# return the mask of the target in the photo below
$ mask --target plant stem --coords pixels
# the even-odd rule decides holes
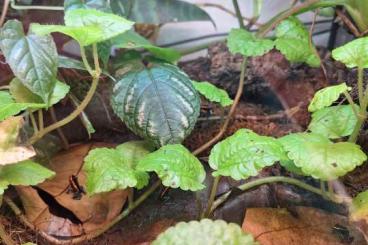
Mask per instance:
[[[359,118],[359,114],[357,110],[356,109],[355,104],[350,94],[346,91],[345,90],[344,95],[348,101],[350,105],[351,106],[354,113],[357,118]]]
[[[11,0],[11,6],[13,9],[20,10],[49,10],[60,11],[64,11],[64,7],[62,6],[44,6],[30,5],[31,6],[24,5],[16,5],[15,0]]]
[[[38,127],[34,116],[32,111],[30,109],[29,111],[29,117],[31,121],[32,126],[35,133],[38,133]]]
[[[211,212],[211,209],[216,196],[217,191],[219,182],[221,178],[222,177],[218,176],[214,178],[211,190],[210,197],[209,197],[206,209],[204,213],[202,213],[201,218],[208,218]]]
[[[2,223],[0,221],[0,238],[4,245],[16,245],[16,244],[6,232],[6,231]]]
[[[291,184],[299,187],[306,190],[322,196],[326,199],[336,203],[341,203],[349,200],[346,200],[342,197],[334,194],[332,193],[327,193],[320,189],[315,187],[296,179],[288,177],[280,176],[270,176],[272,177],[268,177],[254,180],[239,186],[238,187],[239,190],[245,191],[261,185],[273,183],[280,182]],[[224,202],[225,202],[231,191],[229,191],[220,196],[219,198],[215,200],[213,204],[211,209],[211,213],[215,210],[213,209],[217,207],[220,205]]]
[[[80,46],[80,52],[82,60],[86,69],[91,76],[93,73],[93,71],[87,59],[85,48],[82,46]]]
[[[2,27],[5,21],[6,15],[8,11],[10,0],[4,0],[4,2],[3,7],[0,19],[0,27]]]
[[[39,129],[41,132],[44,128],[44,124],[43,113],[42,109],[39,109],[38,112],[38,119]]]
[[[241,13],[239,5],[237,0],[233,0],[233,3],[236,14],[238,20],[239,26],[240,28],[245,29],[245,27],[242,14]]]
[[[362,65],[359,65],[358,68],[358,92],[359,102],[360,106],[363,106],[364,88],[363,79],[364,79],[363,77],[363,73],[364,69]]]
[[[243,92],[245,78],[245,74],[247,66],[247,58],[244,58],[244,59],[241,66],[241,71],[239,83],[237,92],[233,103],[225,121],[221,129],[218,134],[209,141],[203,145],[201,146],[192,153],[195,155],[197,155],[201,153],[211,146],[219,140],[220,140],[226,131],[234,114],[236,110],[236,108],[240,100],[241,96]]]
[[[98,61],[97,45],[95,43],[93,46],[93,53],[95,64],[95,70],[93,71],[90,66],[86,58],[85,51],[83,47],[81,47],[81,53],[82,59],[86,68],[92,77],[92,83],[90,88],[87,94],[84,99],[80,104],[73,112],[63,119],[39,131],[33,135],[29,141],[29,144],[33,144],[43,137],[46,134],[71,122],[72,121],[82,113],[92,99],[95,92],[97,88],[101,73],[101,70]]]

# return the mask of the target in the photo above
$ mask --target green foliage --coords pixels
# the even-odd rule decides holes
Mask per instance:
[[[187,75],[180,70],[175,66],[167,64],[154,64],[150,67],[142,67],[141,69],[128,72],[114,85],[111,103],[115,113],[119,116],[132,131],[157,146],[161,146],[167,144],[181,143],[187,135],[189,135],[193,128],[199,115],[200,107],[200,99],[198,94]]]
[[[214,23],[209,15],[203,10],[194,4],[182,1],[176,0],[149,0],[151,1],[143,0],[113,0],[110,5],[114,13],[135,21],[139,23],[162,24],[172,22],[197,21],[210,21]]]
[[[246,57],[260,56],[266,53],[271,50],[274,46],[274,42],[270,40],[266,39],[261,39],[257,38],[251,33],[245,30],[241,29],[232,29],[227,39],[227,43],[229,50],[233,53],[239,53]]]
[[[137,162],[153,150],[148,144],[143,141],[131,141],[118,146],[114,149],[106,148],[99,148],[91,150],[85,158],[85,163],[83,168],[87,175],[86,186],[87,192],[91,195],[103,192],[106,192],[118,189],[125,189],[129,187],[134,187],[140,189],[147,185],[149,180],[149,175],[145,172],[137,170]]]
[[[368,220],[368,191],[365,191],[360,193],[354,198],[353,199],[352,204],[350,208],[350,217],[353,221]]]
[[[347,83],[343,83],[341,84],[327,87],[320,90],[316,92],[312,100],[309,105],[308,109],[310,112],[314,112],[321,109],[329,106],[333,104],[340,96],[342,94],[351,90],[352,89],[345,84]]]
[[[200,82],[192,81],[193,85],[197,91],[201,94],[208,100],[212,102],[216,102],[220,104],[221,106],[225,107],[230,105],[234,102],[233,101],[229,96],[225,90],[217,88],[217,87],[212,84],[208,82]]]
[[[236,224],[231,223],[227,224],[225,221],[219,220],[214,221],[207,219],[203,219],[200,221],[180,222],[159,235],[152,245],[173,245],[177,244],[186,245],[223,244],[232,245],[254,245],[258,244],[253,238],[250,234],[243,232],[241,228]]]
[[[56,76],[58,64],[57,52],[55,44],[51,36],[40,36],[33,34],[25,35],[22,25],[22,23],[16,20],[8,20],[0,32],[0,48],[3,53],[15,76],[31,91],[41,97],[44,103],[48,105],[48,103],[56,82]]]
[[[169,62],[174,62],[178,60],[181,56],[180,52],[176,51],[175,49],[167,48],[161,48],[154,45],[146,39],[137,33],[132,30],[130,30],[116,37],[112,40],[112,44],[119,48],[130,49],[140,49],[142,48],[147,50],[155,56],[161,59],[165,60]]]
[[[322,135],[328,138],[333,139],[337,139],[342,137],[351,135],[354,130],[356,124],[358,120],[351,106],[352,105],[342,105],[338,106],[334,106],[321,109],[317,111],[312,114],[312,120],[309,125],[308,128],[311,132]],[[355,105],[355,110],[359,112],[359,106]]]
[[[142,171],[155,171],[162,181],[163,185],[173,188],[179,188],[183,190],[187,190],[196,191],[204,188],[203,182],[206,174],[202,165],[198,159],[193,155],[182,145],[177,144],[175,145],[166,145],[154,152],[149,154],[140,161],[137,168]]]
[[[363,37],[365,38],[359,38],[352,41],[342,46],[337,48],[332,51],[332,56],[334,59],[343,63],[349,68],[352,68],[360,66],[363,68],[368,68],[368,37]]]
[[[43,35],[55,32],[60,32],[72,37],[74,39],[82,46],[86,46],[108,40],[132,28],[134,23],[114,14],[106,13],[93,9],[76,9],[65,12],[65,26],[57,25],[49,25],[31,24],[31,30],[39,35]]]
[[[21,162],[4,166],[0,166],[0,194],[1,196],[9,185],[35,185],[42,182],[46,179],[52,177],[55,173],[40,165],[30,160],[25,161]]]
[[[14,78],[9,84],[10,88],[10,93],[17,103],[30,103],[41,104],[43,103],[41,98],[37,95],[31,92],[28,88],[24,86],[18,78]],[[51,96],[49,106],[53,105],[57,103],[67,95],[70,89],[70,87],[66,84],[57,80]]]
[[[289,17],[289,18],[280,23],[276,29],[276,35],[277,39],[275,41],[276,48],[291,62],[304,62],[313,67],[320,67],[320,59],[316,55],[314,51],[315,47],[310,45],[309,40],[309,34],[308,30],[304,27],[303,23],[295,17]]]
[[[73,69],[82,70],[86,70],[85,66],[84,66],[83,62],[80,61],[72,58],[60,55],[58,56],[59,64],[59,68]]]
[[[214,146],[209,157],[210,167],[216,171],[212,174],[215,176],[231,176],[233,179],[238,180],[245,179],[251,176],[256,176],[261,169],[267,166],[271,166],[276,162],[286,158],[282,145],[277,140],[273,138],[259,135],[247,129],[240,129],[233,135],[227,138]]]
[[[103,0],[64,0],[64,6],[65,12],[70,10],[81,9],[96,9],[100,11],[107,12],[111,12],[111,7],[110,9],[109,1]]]
[[[279,139],[287,153],[289,158],[294,161],[295,166],[301,169],[303,173],[316,179],[327,180],[333,180],[347,173],[363,163],[368,158],[358,145],[352,143],[346,142],[333,143],[323,136],[311,133],[297,133],[285,136]]]
[[[43,108],[47,105],[43,104],[33,103],[16,103],[8,92],[2,91],[0,91],[0,106],[1,104],[0,111],[0,121],[2,121],[25,110],[30,108],[34,109],[38,109]]]

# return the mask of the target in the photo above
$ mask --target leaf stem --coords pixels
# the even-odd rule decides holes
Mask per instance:
[[[213,181],[213,182],[209,199],[208,200],[207,206],[205,212],[202,213],[201,218],[201,219],[206,218],[208,218],[211,213],[211,209],[216,196],[219,183],[221,176],[216,176]]]
[[[237,187],[242,191],[246,191],[255,187],[266,184],[281,182],[294,185],[298,187],[314,193],[320,195],[328,200],[336,203],[349,202],[349,200],[337,195],[330,193],[324,191],[319,188],[317,188],[299,180],[293,178],[281,176],[270,176],[272,177],[267,177],[259,179],[254,180]],[[211,209],[211,213],[220,205],[227,200],[227,198],[231,192],[230,191],[223,194],[218,198],[214,202]]]
[[[240,100],[241,96],[243,92],[245,77],[246,70],[247,66],[247,58],[244,57],[244,59],[241,66],[241,71],[238,88],[235,98],[230,110],[222,127],[218,134],[209,141],[203,145],[201,146],[192,153],[195,155],[197,155],[201,153],[211,146],[219,140],[220,140],[225,133],[227,129],[236,110],[236,108]]]
[[[236,16],[238,20],[239,26],[240,28],[245,29],[244,21],[242,20],[244,20],[240,10],[240,8],[237,0],[233,0],[233,4],[236,14]]]
[[[15,0],[11,0],[11,6],[13,9],[20,10],[47,10],[60,11],[64,11],[64,7],[62,6],[45,6],[29,5],[31,6],[23,5],[16,5]]]
[[[31,121],[32,126],[35,133],[38,133],[38,127],[34,116],[32,111],[30,109],[29,111],[29,117]]]
[[[38,112],[38,119],[39,129],[41,132],[44,128],[44,122],[43,113],[42,109],[39,109]]]
[[[357,110],[356,109],[355,104],[350,94],[346,91],[345,90],[344,95],[348,101],[350,105],[351,106],[354,113],[357,118],[359,118],[359,114]]]
[[[4,225],[0,222],[0,237],[1,241],[5,244],[3,245],[16,245],[16,244],[12,239],[6,232]]]
[[[88,61],[86,54],[85,48],[82,46],[80,46],[80,52],[83,63],[86,69],[90,75],[93,75],[93,71]]]

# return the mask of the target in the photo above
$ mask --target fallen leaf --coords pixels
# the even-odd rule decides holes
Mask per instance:
[[[69,179],[72,175],[76,175],[81,186],[85,186],[85,173],[81,170],[84,158],[90,150],[96,147],[112,147],[112,145],[97,143],[95,144],[87,144],[76,146],[55,156],[51,161],[48,167],[57,173],[53,179],[48,180],[37,186],[40,190],[38,191],[31,187],[17,187],[17,190],[22,200],[27,217],[35,226],[51,235],[62,237],[79,236],[85,233],[87,234],[96,230],[108,223],[120,213],[127,197],[127,191],[121,190],[90,196],[83,194],[80,196],[80,200],[73,198],[73,193],[68,192],[69,183]]]
[[[305,245],[318,245],[367,244],[362,235],[356,228],[350,225],[347,217],[340,215],[331,213],[318,209],[307,207],[294,207],[292,213],[286,209],[264,208],[253,208],[247,209],[243,226],[243,230],[251,233],[261,245],[288,245],[292,244]]]

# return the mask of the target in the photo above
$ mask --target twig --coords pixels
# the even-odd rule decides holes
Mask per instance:
[[[361,34],[357,28],[352,22],[340,9],[336,9],[336,13],[337,15],[347,27],[353,34],[356,37],[360,37],[361,35]]]
[[[3,7],[0,19],[0,27],[2,27],[5,21],[6,17],[6,15],[8,11],[10,0],[4,0],[4,2]]]

